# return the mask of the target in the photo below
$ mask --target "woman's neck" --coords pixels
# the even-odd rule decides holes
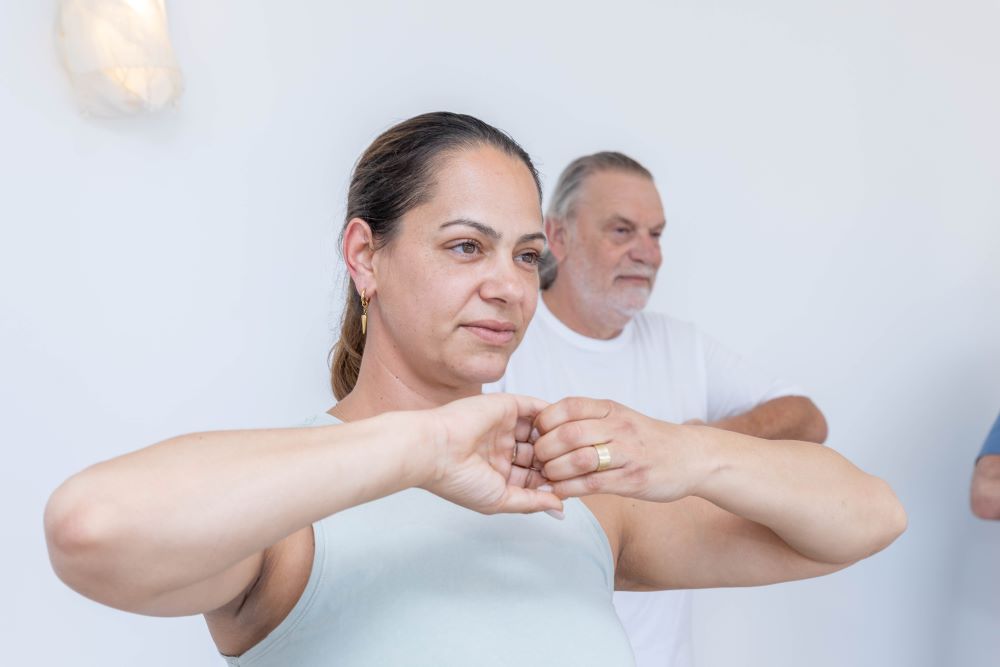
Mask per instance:
[[[377,344],[366,348],[361,364],[357,381],[352,391],[335,405],[328,413],[344,421],[353,421],[370,417],[389,411],[427,409],[437,407],[457,399],[481,393],[481,384],[460,387],[436,385],[431,385],[417,377],[409,367],[391,355],[381,354]]]

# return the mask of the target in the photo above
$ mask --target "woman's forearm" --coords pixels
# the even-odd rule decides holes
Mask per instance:
[[[812,560],[834,564],[849,563],[868,556],[887,546],[906,528],[905,511],[888,485],[880,479],[863,472],[833,450],[811,443],[765,440],[717,429],[695,426],[706,458],[707,472],[693,493],[724,509],[770,528],[792,548]]]
[[[204,581],[317,520],[330,514],[422,483],[432,471],[427,453],[429,426],[422,412],[401,412],[334,426],[291,429],[213,432],[181,436],[96,465],[72,477],[54,492],[46,509],[45,522],[51,560],[59,576],[83,594],[113,604],[115,600],[143,599]]]

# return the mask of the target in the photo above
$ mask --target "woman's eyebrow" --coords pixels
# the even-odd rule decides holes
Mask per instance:
[[[519,237],[517,244],[519,245],[528,242],[536,240],[540,240],[546,243],[546,238],[544,233],[538,232],[536,233],[526,234]]]
[[[460,225],[470,227],[484,235],[495,240],[499,240],[503,238],[503,234],[490,226],[480,222],[463,218],[446,222],[440,225],[439,229],[444,229],[451,226]],[[545,233],[538,232],[521,235],[516,243],[521,244],[536,240],[546,241]]]
[[[451,226],[458,225],[462,225],[474,228],[482,234],[496,240],[502,239],[502,234],[490,226],[480,222],[472,220],[460,218],[442,224],[438,229],[444,229]]]

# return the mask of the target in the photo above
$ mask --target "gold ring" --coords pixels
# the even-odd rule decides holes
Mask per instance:
[[[600,472],[608,469],[611,465],[611,456],[606,443],[592,445],[598,456],[598,465],[594,472]]]

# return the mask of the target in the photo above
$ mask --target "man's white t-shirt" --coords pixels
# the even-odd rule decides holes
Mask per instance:
[[[484,391],[500,391],[530,395],[552,402],[571,395],[614,400],[648,416],[676,423],[694,419],[710,422],[743,413],[768,400],[787,395],[801,395],[801,391],[760,371],[691,325],[658,313],[642,312],[630,321],[619,336],[610,340],[593,339],[574,332],[557,319],[539,298],[537,313],[500,381],[484,386]],[[666,591],[658,592],[616,592],[613,600],[631,641],[638,667],[691,667],[693,662],[691,639],[691,591]]]

